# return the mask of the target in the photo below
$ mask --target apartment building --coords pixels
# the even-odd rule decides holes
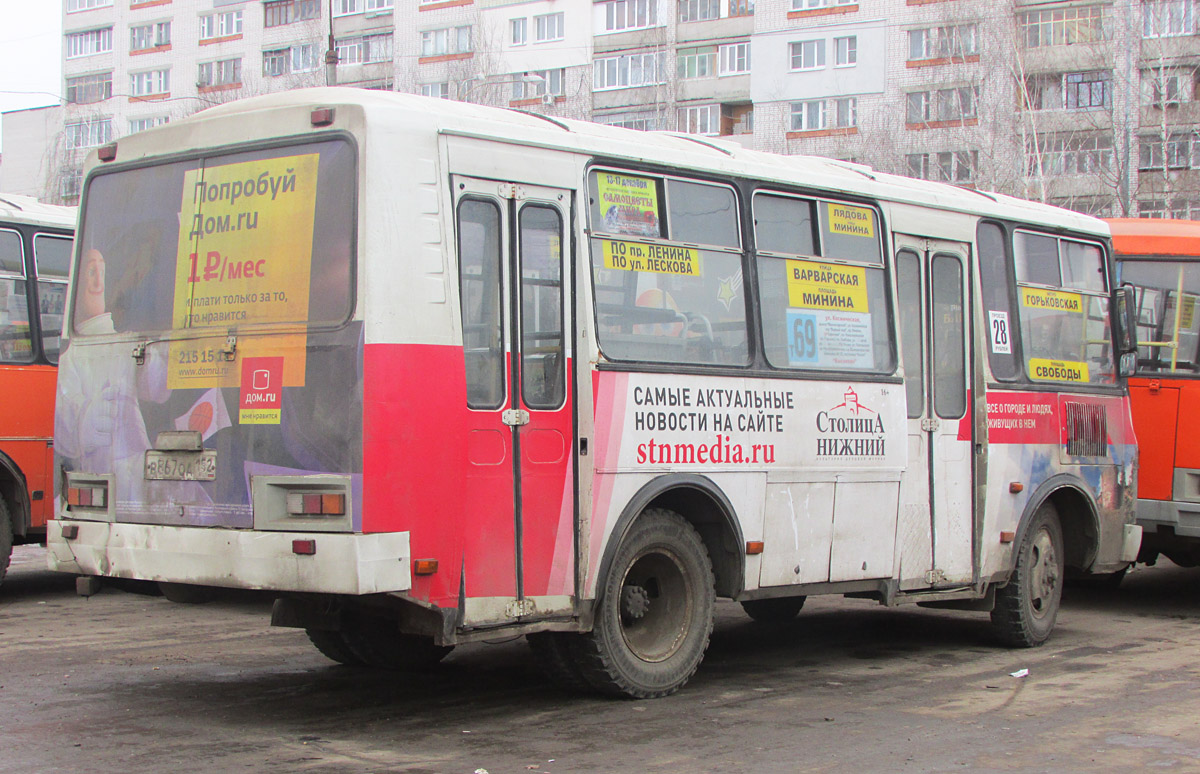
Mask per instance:
[[[1199,0],[1018,0],[1000,5],[982,0],[64,0],[63,129],[48,142],[46,197],[68,203],[79,194],[79,168],[87,149],[223,101],[270,91],[332,82],[489,104],[646,130],[673,130],[718,137],[771,152],[815,154],[858,161],[886,171],[1035,198],[1097,214],[1200,218]],[[325,63],[331,37],[338,58],[335,67]]]

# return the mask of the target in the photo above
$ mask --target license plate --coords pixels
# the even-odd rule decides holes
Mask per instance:
[[[177,451],[167,452],[151,450],[146,451],[144,478],[148,480],[191,480],[210,481],[216,478],[217,450],[209,449],[196,452],[185,452]]]

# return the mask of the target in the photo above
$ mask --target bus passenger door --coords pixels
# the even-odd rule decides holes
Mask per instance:
[[[469,418],[465,488],[462,583],[465,603],[461,622],[467,626],[483,626],[571,613],[575,588],[573,430],[570,296],[572,199],[569,191],[517,184],[454,177],[460,289]]]
[[[901,487],[901,588],[907,590],[928,587],[961,585],[973,581],[974,533],[971,438],[960,439],[960,424],[970,409],[970,343],[968,245],[895,235],[898,294],[908,417],[908,466]]]

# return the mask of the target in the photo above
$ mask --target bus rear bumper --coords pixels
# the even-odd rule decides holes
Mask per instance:
[[[55,519],[48,523],[48,565],[51,570],[80,574],[236,588],[355,595],[405,591],[411,588],[409,533],[349,534],[277,532],[150,525]],[[313,554],[295,553],[294,541],[312,541]]]

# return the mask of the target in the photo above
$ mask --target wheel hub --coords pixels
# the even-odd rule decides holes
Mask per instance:
[[[643,618],[649,610],[650,604],[649,594],[643,586],[630,584],[623,587],[622,594],[621,612],[626,619],[635,620]]]

